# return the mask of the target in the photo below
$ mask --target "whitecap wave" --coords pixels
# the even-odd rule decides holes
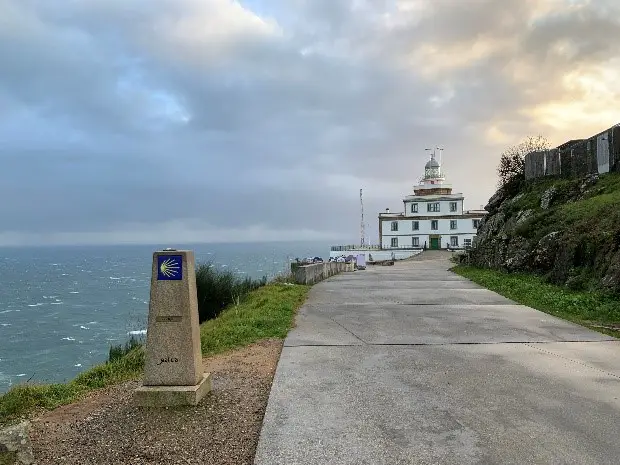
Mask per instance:
[[[90,328],[83,325],[80,325],[80,329],[89,330]]]
[[[74,367],[82,367],[82,364],[78,363],[79,364],[75,364]]]
[[[5,327],[11,326],[11,324],[7,323],[0,323],[0,326]]]
[[[25,373],[21,373],[21,374],[14,375],[17,377],[25,377],[26,375]]]
[[[34,304],[28,304],[28,307],[39,307],[45,305],[45,303],[38,303]]]
[[[63,337],[62,340],[73,341],[75,341],[75,338],[69,337]]]
[[[147,330],[145,329],[141,330],[130,331],[129,330],[128,335],[145,335],[147,332]]]
[[[79,294],[79,291],[70,291],[70,294]]]

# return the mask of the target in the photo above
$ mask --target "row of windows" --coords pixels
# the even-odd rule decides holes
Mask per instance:
[[[459,236],[450,236],[450,247],[459,247]],[[412,237],[412,241],[411,246],[414,247],[420,247],[420,237]],[[395,237],[391,239],[391,247],[399,247],[399,238]],[[464,247],[471,247],[472,241],[471,239],[464,239],[463,243]],[[405,245],[403,241],[403,246]]]
[[[427,203],[427,212],[440,212],[440,202],[434,202],[432,203]],[[449,212],[457,212],[458,208],[458,202],[449,202]],[[418,203],[411,203],[411,213],[418,213],[419,211]]]
[[[454,230],[458,229],[458,220],[450,220],[450,229]],[[399,231],[398,221],[391,221],[391,231]],[[438,220],[431,220],[431,230],[438,230]],[[419,230],[419,221],[412,221],[412,230]],[[479,227],[480,221],[479,219],[473,219],[472,222],[474,228],[476,229]]]

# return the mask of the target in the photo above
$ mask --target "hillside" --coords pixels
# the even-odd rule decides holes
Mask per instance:
[[[490,200],[486,208],[489,213],[480,226],[474,246],[469,255],[471,265],[509,271],[531,272],[542,275],[551,283],[563,285],[576,290],[592,290],[597,289],[620,293],[620,172],[600,175],[591,175],[578,179],[541,178],[527,182],[512,192],[500,189]]]

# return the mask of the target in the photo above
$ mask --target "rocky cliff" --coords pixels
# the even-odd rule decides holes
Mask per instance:
[[[567,286],[573,289],[602,289],[620,293],[620,173],[610,173],[602,175],[591,175],[578,179],[558,179],[544,178],[526,183],[511,191],[502,188],[491,198],[486,208],[489,213],[480,225],[473,249],[469,252],[469,262],[473,265],[511,271],[525,271],[544,275],[550,282]]]

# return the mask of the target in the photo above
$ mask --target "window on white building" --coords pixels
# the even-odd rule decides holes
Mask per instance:
[[[455,230],[457,229],[457,220],[450,220],[450,229]]]
[[[457,210],[457,202],[450,202],[450,212],[456,212]]]
[[[478,228],[480,224],[480,220],[478,219],[474,219],[472,220],[474,229],[478,229]]]
[[[459,243],[458,242],[458,236],[451,236],[450,239],[450,243],[452,247],[458,247]]]
[[[412,221],[412,230],[419,230],[419,221]]]
[[[416,203],[412,203],[411,206],[411,213],[418,213],[418,204]]]
[[[412,247],[419,247],[419,238],[417,237],[412,237]]]
[[[431,229],[434,230],[438,230],[438,220],[431,220]]]
[[[391,238],[391,247],[398,247],[398,238]]]
[[[464,239],[464,247],[466,248],[470,248],[472,244],[472,240],[470,239]]]
[[[398,231],[398,223],[397,221],[393,221],[392,223],[391,221],[391,231]]]
[[[440,203],[438,202],[434,202],[432,203],[428,203],[427,206],[427,211],[430,212],[439,212],[440,210]]]

